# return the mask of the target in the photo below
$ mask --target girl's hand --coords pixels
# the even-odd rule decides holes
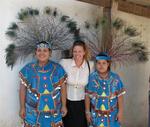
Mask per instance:
[[[21,108],[19,114],[22,119],[26,118],[25,117],[25,108]]]
[[[123,113],[119,111],[117,117],[118,123],[119,121],[122,125],[123,121]]]

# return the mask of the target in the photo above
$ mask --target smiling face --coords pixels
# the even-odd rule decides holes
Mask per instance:
[[[109,69],[110,63],[106,60],[98,60],[96,63],[96,67],[99,73],[102,74],[107,73]]]
[[[39,63],[44,63],[48,62],[49,58],[51,54],[51,52],[49,48],[37,48],[35,53],[36,55],[37,60],[38,58]]]
[[[83,60],[85,55],[85,52],[83,47],[79,45],[75,45],[77,46],[74,46],[73,51],[73,58],[76,60]]]

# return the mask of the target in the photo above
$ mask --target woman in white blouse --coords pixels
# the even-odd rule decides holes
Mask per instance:
[[[62,59],[60,62],[60,63],[63,67],[67,73],[68,76],[67,81],[67,106],[68,112],[66,116],[65,118],[64,116],[64,126],[67,127],[87,127],[87,124],[85,114],[85,106],[84,102],[85,96],[85,87],[88,82],[88,77],[91,71],[92,72],[94,68],[94,62],[90,61],[88,61],[89,57],[89,54],[88,49],[86,45],[83,41],[75,41],[72,47],[72,59]]]

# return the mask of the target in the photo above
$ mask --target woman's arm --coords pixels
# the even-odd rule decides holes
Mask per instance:
[[[66,83],[64,82],[61,87],[61,95],[62,107],[61,112],[62,110],[63,117],[66,116],[67,112],[66,101],[67,96],[66,87]]]

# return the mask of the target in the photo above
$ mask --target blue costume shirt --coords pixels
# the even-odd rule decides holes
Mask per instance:
[[[20,75],[22,83],[28,85],[28,87],[26,87],[31,89],[27,89],[26,94],[26,101],[25,105],[26,111],[25,123],[31,125],[31,126],[35,126],[39,125],[41,127],[51,127],[51,124],[54,123],[58,125],[61,123],[62,123],[62,119],[60,110],[61,108],[61,96],[60,92],[61,86],[60,81],[62,82],[65,80],[66,76],[66,74],[63,68],[58,64],[52,61],[49,61],[45,66],[41,67],[39,66],[37,62],[30,63],[23,67],[21,71],[20,70]]]
[[[91,113],[93,125],[95,127],[120,127],[120,125],[118,121],[116,120],[118,111],[118,97],[123,94],[125,93],[124,86],[118,75],[112,72],[109,72],[109,75],[107,79],[101,79],[97,71],[94,71],[89,77],[89,81],[87,86],[86,87],[86,96],[88,96],[90,97],[91,105]]]

